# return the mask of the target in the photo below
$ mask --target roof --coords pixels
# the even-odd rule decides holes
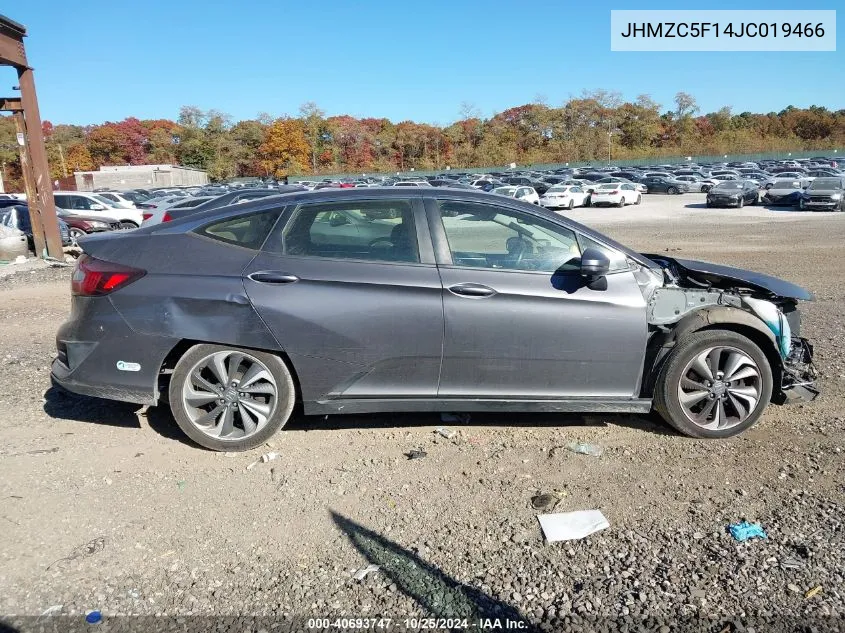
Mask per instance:
[[[26,27],[1,14],[0,15],[0,31],[10,31],[11,34],[23,38],[26,34]]]

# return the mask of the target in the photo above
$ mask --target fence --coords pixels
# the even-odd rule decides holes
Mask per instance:
[[[672,156],[648,157],[637,159],[612,161],[608,164],[622,168],[646,165],[696,163],[737,162],[743,161],[756,162],[762,160],[782,160],[823,156],[834,158],[840,154],[837,149],[803,151],[697,156]],[[446,167],[435,170],[415,170],[384,173],[385,172],[323,174],[312,176],[306,174],[290,177],[291,181],[354,178],[359,178],[363,176],[398,175],[407,177],[414,176],[429,176],[447,172]],[[578,162],[574,161],[566,163],[522,165],[517,167],[522,170],[531,169],[546,170],[603,165],[608,165],[607,161],[592,161]],[[507,170],[509,165],[465,168],[456,168],[452,170],[464,173],[483,173]]]

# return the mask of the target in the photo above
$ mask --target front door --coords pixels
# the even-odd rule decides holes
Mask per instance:
[[[605,289],[590,289],[579,273],[582,248],[602,246],[563,226],[533,214],[498,205],[441,199],[428,201],[428,213],[443,286],[445,337],[439,396],[491,398],[633,397],[637,393],[647,338],[646,304],[624,254],[605,248],[612,260]]]
[[[437,388],[443,342],[443,317],[441,287],[420,199],[399,198],[371,200],[347,199],[343,202],[302,204],[294,210],[284,229],[274,231],[261,253],[244,272],[245,291],[289,357],[300,381],[305,402],[337,398],[435,397]]]

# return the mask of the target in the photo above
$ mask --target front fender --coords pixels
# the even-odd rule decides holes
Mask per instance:
[[[678,341],[687,335],[704,329],[721,327],[746,335],[759,346],[768,359],[773,372],[774,385],[779,385],[779,377],[782,371],[783,363],[775,336],[765,323],[755,315],[738,308],[727,306],[706,306],[681,318],[670,330],[656,330],[649,340],[644,363],[644,372],[640,397],[651,397],[654,391],[654,387],[665,360]]]

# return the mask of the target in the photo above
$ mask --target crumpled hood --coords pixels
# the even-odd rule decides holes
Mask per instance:
[[[762,292],[766,292],[779,297],[790,299],[808,301],[814,300],[812,293],[797,285],[781,279],[761,273],[723,265],[694,260],[678,259],[657,254],[644,254],[644,256],[654,261],[664,268],[674,268],[676,274],[688,275],[701,282],[710,283],[715,286],[724,287],[726,282]]]

